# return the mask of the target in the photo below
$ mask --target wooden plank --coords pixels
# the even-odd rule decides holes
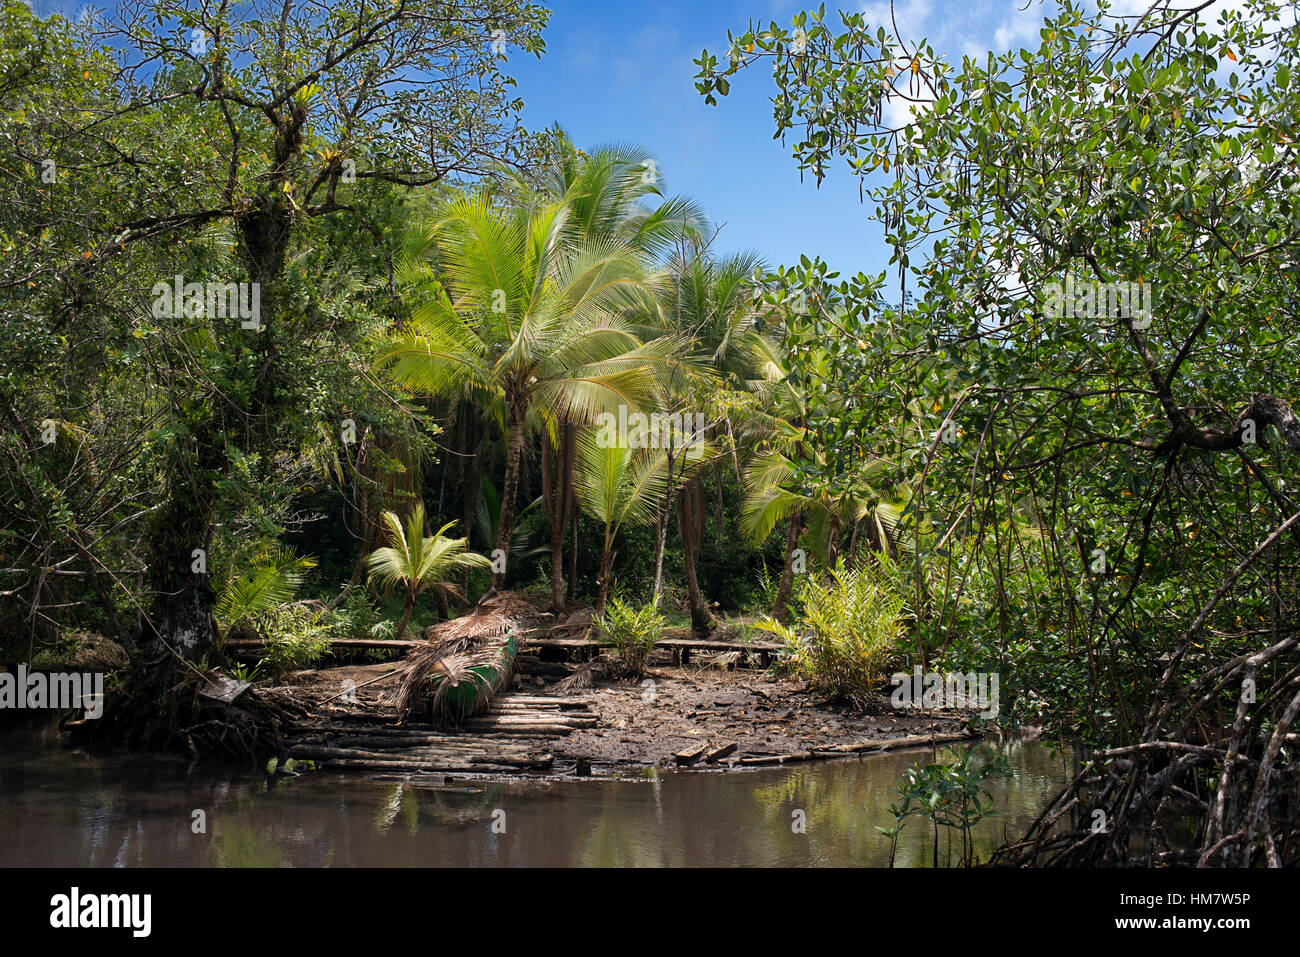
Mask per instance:
[[[711,764],[734,753],[738,746],[736,742],[729,742],[711,751],[706,755],[705,760]]]
[[[555,705],[563,709],[590,708],[596,704],[596,699],[591,697],[566,697],[522,694],[518,693],[500,694],[493,700],[493,704],[510,704]]]
[[[772,657],[784,647],[780,644],[771,642],[737,642],[687,638],[663,639],[656,643],[656,649],[665,649],[673,653],[676,661],[683,666],[689,662],[692,652],[711,652],[715,653],[738,652],[756,654],[761,665],[766,666],[771,662]]]
[[[687,766],[696,762],[705,753],[709,746],[707,742],[695,745],[691,745],[675,754],[675,760],[678,765]]]
[[[596,648],[609,646],[612,642],[583,638],[524,638],[519,641],[519,648],[529,648],[538,647],[545,648],[578,649]]]
[[[330,642],[331,648],[346,650],[364,649],[373,650],[391,650],[406,653],[423,644],[423,642],[412,640],[348,639],[335,639]],[[265,648],[264,642],[258,639],[240,639],[227,641],[223,647],[230,652],[256,652]]]
[[[672,649],[677,648],[708,651],[750,651],[774,653],[780,651],[783,646],[777,643],[767,642],[737,642],[688,639],[661,639],[655,647]]]

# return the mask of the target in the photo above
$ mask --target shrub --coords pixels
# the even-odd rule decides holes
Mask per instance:
[[[259,667],[275,678],[281,678],[290,673],[313,665],[330,652],[331,628],[328,616],[301,605],[290,605],[276,609],[261,616],[259,620],[265,636],[265,653]]]
[[[897,652],[903,636],[905,601],[889,565],[864,562],[847,570],[842,559],[828,576],[808,576],[797,589],[798,619],[789,627],[768,616],[755,626],[776,636],[784,644],[786,657],[794,672],[808,679],[813,687],[836,698],[859,704],[882,682],[889,658]]]
[[[624,671],[629,675],[638,676],[644,672],[646,659],[662,636],[667,620],[650,604],[634,606],[614,597],[603,616],[597,620],[597,630],[612,642]]]

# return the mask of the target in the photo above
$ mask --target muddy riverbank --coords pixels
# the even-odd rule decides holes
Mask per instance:
[[[261,693],[291,699],[311,715],[291,725],[287,756],[323,769],[428,772],[473,775],[619,776],[650,768],[732,769],[777,765],[955,741],[974,736],[968,725],[970,714],[954,711],[921,713],[895,710],[882,698],[876,707],[860,711],[837,706],[807,689],[801,681],[752,670],[669,664],[652,667],[640,681],[597,681],[590,687],[565,692],[557,681],[521,671],[485,711],[452,728],[437,728],[414,721],[399,722],[392,703],[401,666],[398,662],[310,670],[294,675],[287,684]]]

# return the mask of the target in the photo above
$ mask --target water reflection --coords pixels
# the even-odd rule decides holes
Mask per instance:
[[[893,824],[888,807],[897,800],[896,785],[906,767],[927,755],[925,751],[734,774],[667,774],[626,782],[409,782],[311,774],[285,779],[191,767],[177,758],[59,750],[53,727],[0,731],[0,865],[276,867],[281,866],[505,866],[887,865],[890,844],[874,827]],[[1003,835],[1021,832],[1070,773],[1069,759],[1031,741],[1006,749],[1015,777],[990,785],[1002,816],[982,824],[975,835],[978,855],[984,858]],[[902,831],[897,866],[930,866],[932,839],[928,826],[915,819]],[[191,828],[195,809],[206,812],[207,831],[196,835]],[[947,858],[947,835],[940,833],[940,862]],[[791,826],[800,818],[807,824],[802,834]]]

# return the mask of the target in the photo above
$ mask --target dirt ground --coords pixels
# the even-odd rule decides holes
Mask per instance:
[[[587,696],[595,699],[600,721],[598,727],[578,730],[553,744],[555,751],[604,765],[676,766],[676,755],[704,743],[708,748],[698,762],[723,767],[783,762],[816,756],[814,752],[874,750],[861,744],[878,745],[932,732],[946,736],[964,730],[964,716],[948,713],[932,720],[921,715],[895,711],[886,704],[875,713],[857,713],[833,706],[821,696],[804,691],[802,681],[775,679],[753,671],[686,667],[655,668],[640,682],[615,682],[589,689]],[[708,755],[733,743],[736,749],[710,763]]]

